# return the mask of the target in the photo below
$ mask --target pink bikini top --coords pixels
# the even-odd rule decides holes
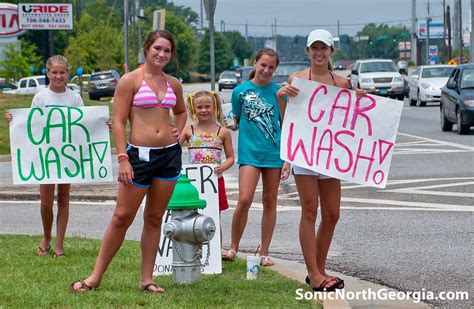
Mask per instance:
[[[177,99],[175,94],[172,88],[166,79],[163,74],[163,78],[165,78],[167,88],[166,93],[161,102],[158,97],[154,91],[149,87],[143,78],[141,85],[139,89],[135,94],[133,98],[132,105],[133,107],[142,108],[160,107],[165,108],[173,108],[176,104]]]

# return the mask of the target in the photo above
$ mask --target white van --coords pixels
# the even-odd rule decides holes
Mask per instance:
[[[4,93],[11,94],[17,94],[24,95],[35,94],[39,92],[44,89],[46,88],[45,84],[46,80],[45,75],[41,75],[37,76],[33,76],[27,77],[20,79],[20,80],[17,85],[18,85],[17,89],[10,90],[6,91],[4,91]]]

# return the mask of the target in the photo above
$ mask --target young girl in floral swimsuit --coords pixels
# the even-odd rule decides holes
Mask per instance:
[[[189,162],[192,164],[218,164],[214,171],[218,177],[219,210],[222,211],[228,208],[224,179],[222,173],[230,168],[234,163],[234,154],[230,132],[225,126],[222,118],[221,99],[217,93],[205,91],[193,93],[188,96],[188,106],[192,118],[196,124],[186,126],[183,131],[180,138],[181,145],[185,142],[189,142]],[[222,163],[222,152],[224,152],[226,159]]]

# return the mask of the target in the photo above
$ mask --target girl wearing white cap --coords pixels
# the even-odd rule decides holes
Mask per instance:
[[[341,187],[340,180],[326,176],[304,168],[293,166],[293,172],[302,209],[299,232],[300,242],[304,258],[308,271],[306,282],[316,291],[332,291],[345,287],[342,279],[327,274],[325,267],[329,249],[340,213]],[[282,119],[286,109],[285,96],[296,96],[299,90],[290,84],[293,78],[297,77],[343,88],[350,88],[350,82],[345,78],[333,73],[330,58],[334,51],[334,41],[331,33],[323,29],[315,29],[308,35],[306,51],[311,61],[310,67],[302,71],[295,72],[289,77],[288,84],[277,93]],[[314,232],[317,214],[318,198],[321,204],[321,212],[322,218],[316,236]],[[290,164],[285,162],[282,174],[289,174]],[[355,95],[360,96],[364,95],[364,91],[358,89]]]

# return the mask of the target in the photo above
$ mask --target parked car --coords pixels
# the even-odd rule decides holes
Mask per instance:
[[[254,69],[254,66],[246,66],[242,67],[239,67],[234,70],[237,72],[238,84],[240,84],[246,82],[248,79],[249,81],[249,76],[250,72]]]
[[[11,94],[28,95],[35,94],[46,88],[45,87],[46,79],[45,75],[40,75],[38,76],[33,76],[27,77],[20,79],[17,85],[16,89],[7,90],[3,92],[5,93]]]
[[[120,76],[118,72],[114,70],[104,71],[96,72],[92,74],[89,83],[89,100],[100,100],[101,97],[113,97],[117,84],[120,79]]]
[[[310,63],[306,61],[290,61],[288,62],[281,62],[278,66],[273,76],[272,81],[282,86],[286,85],[289,77],[293,72],[304,70],[310,66]]]
[[[81,94],[81,90],[79,86],[77,84],[73,83],[67,83],[67,88],[68,88],[74,92],[79,93],[77,94]]]
[[[451,131],[454,123],[457,125],[458,134],[462,135],[470,133],[470,127],[474,126],[474,64],[470,64],[460,65],[453,70],[446,84],[441,90],[440,119],[441,127],[442,131]]]
[[[0,92],[9,91],[9,90],[13,90],[17,89],[17,86],[15,84],[8,82],[4,79],[0,79]]]
[[[403,81],[402,77],[393,61],[389,59],[371,59],[369,60],[360,60],[356,61],[355,65],[351,72],[350,76],[352,87],[355,88],[363,89],[370,93],[383,96],[387,96],[401,100],[404,100],[403,87]]]
[[[235,88],[238,84],[238,77],[237,72],[233,71],[223,71],[220,75],[218,82],[218,88],[220,92],[223,89],[231,89]]]
[[[411,76],[409,82],[409,93],[410,105],[425,106],[429,102],[439,102],[441,95],[441,89],[446,83],[450,75],[453,71],[455,67],[450,65],[427,65],[418,67]]]
[[[402,74],[407,74],[408,72],[408,62],[404,60],[401,60],[397,62],[397,67],[401,75]]]
[[[80,78],[82,79],[82,91],[87,92],[88,92],[89,87],[89,83],[91,76],[91,74],[82,74]],[[79,82],[79,76],[77,75],[73,77],[72,77],[70,81],[70,82],[75,84],[79,86],[81,86]]]

